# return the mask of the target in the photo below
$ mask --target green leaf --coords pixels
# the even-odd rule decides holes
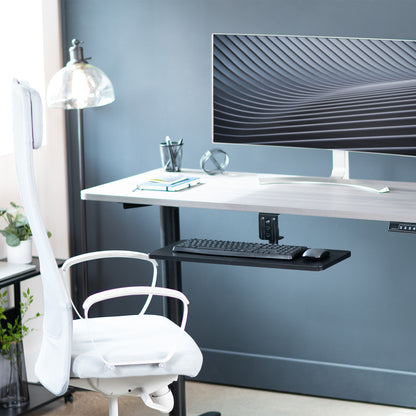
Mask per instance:
[[[15,221],[16,226],[18,227],[22,227],[28,224],[28,222],[26,216],[20,213],[19,212],[16,216]]]
[[[19,304],[20,310],[20,320],[19,317],[10,322],[5,314],[5,310],[4,306],[6,305],[8,299],[7,295],[8,293],[7,289],[0,291],[0,352],[2,355],[6,355],[10,353],[10,344],[20,341],[27,335],[35,329],[29,327],[28,323],[41,315],[39,312],[29,317],[26,316],[29,310],[31,303],[35,300],[28,287],[28,289],[22,293],[22,299]]]
[[[19,238],[15,235],[7,235],[6,239],[6,243],[11,247],[17,247],[20,243],[20,242]]]
[[[25,214],[24,215],[23,207],[18,205],[14,202],[10,202],[12,208],[5,210],[0,210],[0,214],[7,221],[7,226],[2,230],[0,230],[0,233],[8,239],[7,244],[12,247],[17,247],[20,243],[20,241],[24,241],[33,235],[32,234],[28,220]],[[13,237],[7,237],[9,236],[15,236]]]

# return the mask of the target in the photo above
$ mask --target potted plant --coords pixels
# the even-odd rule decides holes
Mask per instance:
[[[31,263],[32,259],[32,239],[31,241],[32,233],[27,218],[22,207],[13,202],[10,202],[11,208],[0,210],[0,217],[3,217],[7,224],[7,226],[2,230],[0,232],[6,239],[7,249],[7,258],[10,263]],[[48,236],[50,237],[52,233],[48,232]]]
[[[23,349],[23,338],[34,330],[27,325],[30,321],[40,316],[39,312],[33,316],[28,318],[27,314],[30,306],[33,302],[33,295],[30,294],[30,289],[22,293],[23,299],[20,303],[20,315],[10,321],[6,315],[6,308],[8,304],[8,293],[5,289],[0,295],[0,354],[3,358],[2,365],[2,370],[0,373],[0,405],[4,407],[16,407],[21,406],[27,403],[29,399],[26,372]]]

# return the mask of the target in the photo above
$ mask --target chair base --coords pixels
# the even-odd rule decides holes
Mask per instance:
[[[129,377],[108,379],[104,378],[100,379],[93,378],[89,379],[78,379],[74,378],[70,380],[70,384],[75,387],[79,387],[88,390],[96,391],[102,393],[109,401],[109,416],[118,416],[118,397],[123,396],[131,396],[140,397],[147,406],[154,409],[168,414],[173,409],[173,395],[168,387],[172,382],[177,380],[177,376],[169,375],[164,376],[153,376]]]
[[[114,396],[110,396],[108,397],[109,403],[109,416],[118,416],[118,397]]]

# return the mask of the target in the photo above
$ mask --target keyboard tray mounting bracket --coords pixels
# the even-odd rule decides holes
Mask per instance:
[[[268,240],[272,244],[278,244],[279,240],[283,239],[284,237],[280,235],[279,231],[279,227],[278,218],[279,214],[259,213],[258,219],[259,225],[259,238],[263,240]]]

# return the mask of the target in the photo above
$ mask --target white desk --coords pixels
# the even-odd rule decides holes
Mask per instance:
[[[179,223],[179,207],[243,211],[357,219],[406,222],[416,222],[416,183],[366,181],[368,185],[380,188],[387,186],[392,190],[388,193],[381,194],[348,187],[331,185],[307,184],[259,185],[258,176],[269,176],[262,174],[228,172],[222,175],[210,176],[198,170],[183,169],[184,174],[201,177],[201,185],[176,192],[146,191],[133,191],[139,183],[144,182],[162,173],[162,168],[87,189],[81,192],[82,199],[93,201],[103,201],[137,205],[153,205],[160,206],[161,233],[161,243],[163,247],[180,240]],[[182,290],[181,281],[181,261],[167,261],[162,265],[164,285],[173,289]],[[173,390],[175,398],[175,407],[171,415],[185,416],[184,384],[181,378]],[[176,322],[180,322],[180,312],[174,304],[167,301],[166,314]],[[356,180],[351,183],[361,183]]]
[[[81,192],[81,199],[96,201],[109,201],[126,203],[176,207],[185,207],[285,214],[386,221],[416,222],[416,183],[379,181],[365,181],[377,187],[389,186],[390,192],[383,194],[342,186],[315,184],[283,184],[259,185],[258,178],[272,175],[230,172],[220,175],[210,176],[198,170],[183,169],[183,174],[201,176],[201,185],[177,192],[143,191],[133,191],[137,184],[156,176],[162,169],[151,171],[87,189]],[[361,183],[352,179],[350,183]]]

